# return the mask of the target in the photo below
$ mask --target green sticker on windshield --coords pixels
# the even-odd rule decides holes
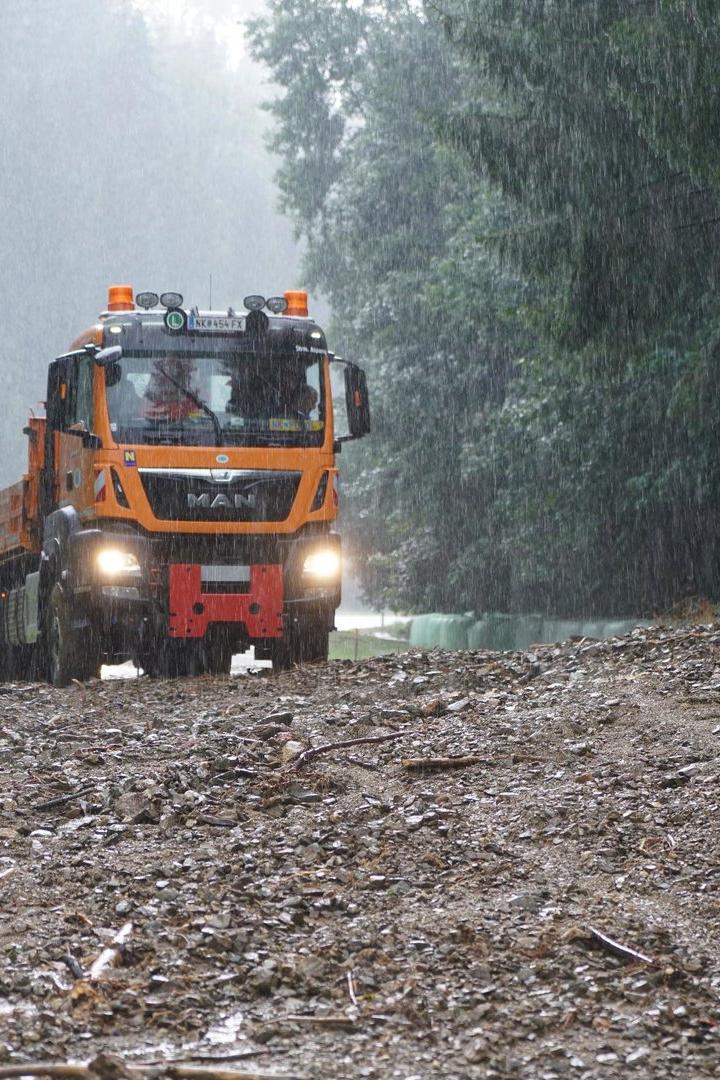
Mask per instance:
[[[298,420],[290,418],[270,418],[268,422],[268,428],[270,431],[291,432],[302,430],[301,424]]]
[[[186,320],[185,313],[179,309],[170,309],[165,312],[164,322],[167,329],[173,332],[181,332],[185,328]]]

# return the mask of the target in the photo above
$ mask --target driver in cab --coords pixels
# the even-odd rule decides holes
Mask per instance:
[[[143,415],[147,419],[155,420],[178,421],[197,413],[199,409],[198,402],[200,395],[195,379],[197,368],[193,358],[187,355],[171,354],[154,360],[150,381],[145,391]]]
[[[318,392],[306,382],[304,365],[289,362],[279,365],[275,372],[266,376],[244,368],[233,374],[231,381],[232,393],[226,411],[251,419],[262,419],[281,417],[307,419],[318,403]]]

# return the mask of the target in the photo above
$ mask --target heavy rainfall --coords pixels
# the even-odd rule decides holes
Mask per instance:
[[[720,8],[715,0],[6,0],[0,3],[3,423],[0,427],[0,1077],[213,1080],[395,1080],[718,1076],[720,1017],[720,831],[720,447],[716,400],[720,386]]]

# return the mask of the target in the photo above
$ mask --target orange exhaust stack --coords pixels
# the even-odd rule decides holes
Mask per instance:
[[[296,290],[291,290],[284,293],[285,299],[287,300],[288,306],[284,314],[288,316],[308,317],[308,295],[306,291]]]
[[[114,285],[109,287],[108,294],[108,311],[131,311],[135,309],[133,298],[133,290],[132,286],[124,285]]]

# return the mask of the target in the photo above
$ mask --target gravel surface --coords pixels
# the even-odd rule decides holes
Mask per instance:
[[[720,899],[718,895],[720,764],[720,630],[713,626],[644,629],[607,642],[578,641],[521,654],[419,652],[305,668],[276,677],[265,671],[223,679],[97,682],[64,690],[35,685],[0,686],[0,1067],[34,1060],[85,1061],[104,1051],[134,1063],[175,1059],[282,1076],[396,1078],[718,1076]],[[301,756],[306,750],[363,739],[367,741]]]

